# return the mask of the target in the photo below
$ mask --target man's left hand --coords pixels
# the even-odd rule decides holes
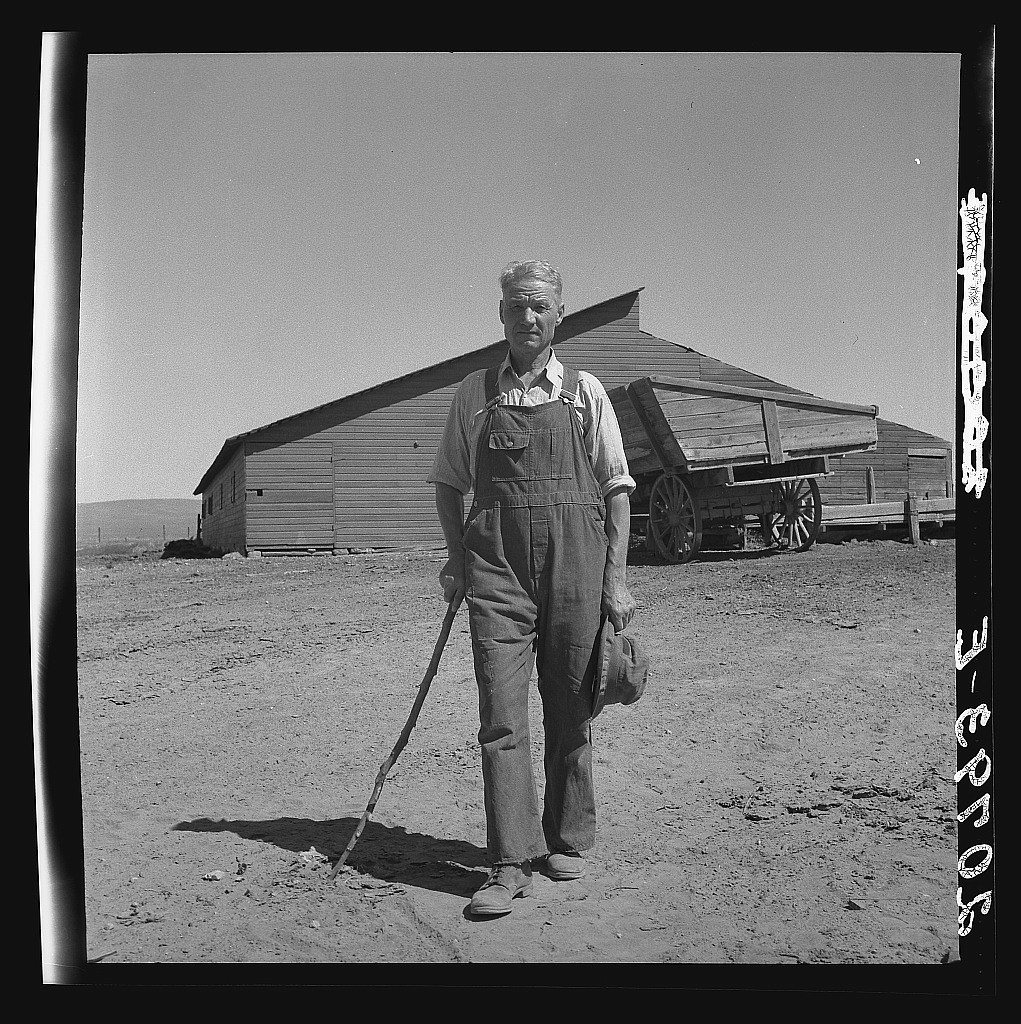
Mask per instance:
[[[620,633],[627,628],[637,609],[637,605],[624,581],[614,576],[604,577],[601,611],[612,623],[616,633]]]

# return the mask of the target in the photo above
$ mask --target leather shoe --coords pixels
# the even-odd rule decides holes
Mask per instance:
[[[546,862],[547,872],[550,878],[557,880],[571,880],[579,878],[585,875],[587,866],[585,860],[580,854],[573,852],[561,852],[548,855]]]
[[[488,879],[472,897],[470,909],[474,915],[496,915],[510,912],[512,900],[516,897],[531,895],[533,888],[531,867],[529,862],[517,865],[499,865],[491,869]]]

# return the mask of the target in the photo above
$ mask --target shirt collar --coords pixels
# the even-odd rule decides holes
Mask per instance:
[[[562,388],[564,372],[563,364],[556,358],[555,351],[551,346],[549,358],[543,370],[533,382],[532,387],[541,379],[543,372],[554,388]],[[510,359],[510,352],[509,348],[501,365],[499,376],[503,377],[504,373],[509,371],[515,378],[519,380]]]

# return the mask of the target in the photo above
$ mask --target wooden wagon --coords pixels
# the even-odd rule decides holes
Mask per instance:
[[[670,562],[687,562],[700,550],[704,531],[739,528],[756,522],[766,542],[789,551],[803,551],[814,543],[822,526],[822,504],[816,479],[829,474],[829,458],[876,447],[878,407],[834,402],[803,395],[704,382],[700,380],[654,376],[643,378],[609,392],[621,429],[629,467],[639,486],[632,496],[632,516],[646,517],[646,531],[650,548]]]

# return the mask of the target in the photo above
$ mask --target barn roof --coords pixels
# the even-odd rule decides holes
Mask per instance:
[[[233,456],[241,443],[265,431],[317,411],[325,410],[369,393],[374,392],[400,381],[404,381],[486,350],[502,346],[506,342],[502,339],[440,361],[358,391],[285,417],[227,438],[217,455],[192,493],[199,496],[219,471]],[[641,293],[643,286],[620,294],[566,315],[560,329],[561,335],[568,329],[571,321],[584,315],[591,317],[592,313],[600,307],[619,302],[623,298]]]

